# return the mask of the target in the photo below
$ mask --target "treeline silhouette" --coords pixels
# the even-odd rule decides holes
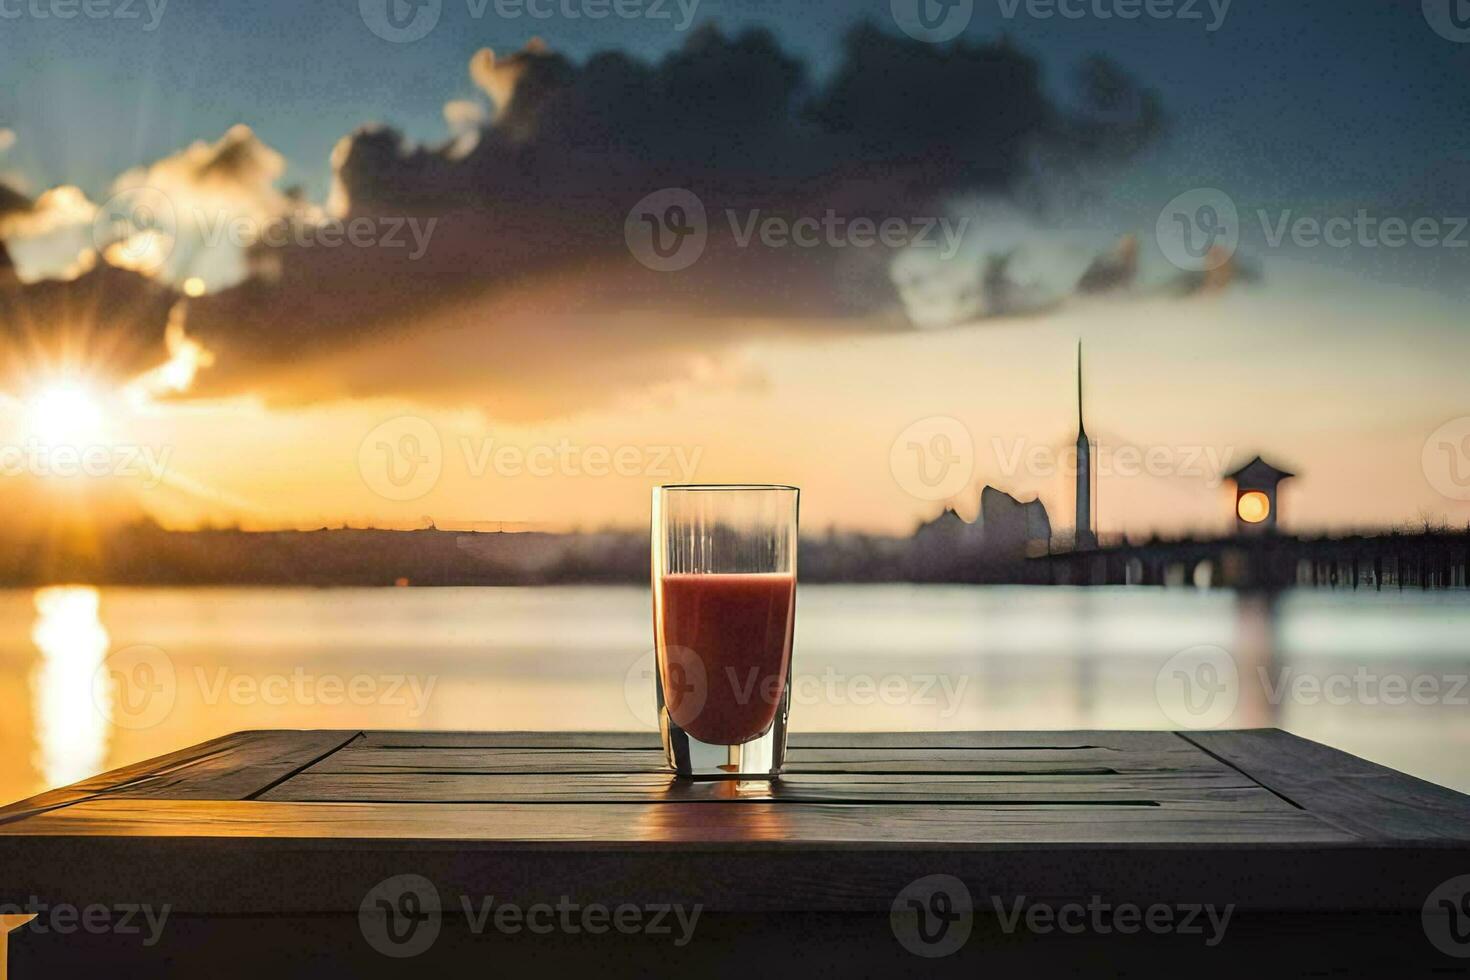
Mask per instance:
[[[648,582],[650,542],[646,532],[613,530],[590,533],[474,532],[435,529],[389,530],[348,528],[260,532],[231,529],[171,531],[145,521],[83,536],[56,538],[0,549],[0,585],[20,587],[67,583],[168,586],[266,585],[279,586],[501,586]],[[935,582],[1024,581],[1047,574],[1044,568],[1031,569],[1020,556],[1002,556],[936,536],[902,538],[833,532],[802,540],[799,573],[807,582]]]

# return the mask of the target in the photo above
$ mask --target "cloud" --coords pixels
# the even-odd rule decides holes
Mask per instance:
[[[484,131],[491,123],[491,114],[482,103],[472,100],[465,99],[451,101],[445,104],[443,112],[446,123],[451,135],[452,142],[446,153],[451,159],[461,159],[471,153],[478,145]]]
[[[79,188],[68,186],[57,187],[45,192],[33,201],[0,185],[0,241],[4,242],[16,274],[22,282],[35,282],[47,279],[72,279],[92,268],[96,258],[90,233],[97,208]]]
[[[481,50],[469,61],[469,77],[490,103],[457,99],[444,107],[450,138],[438,146],[414,146],[386,125],[368,125],[339,142],[332,155],[332,192],[324,213],[277,189],[284,161],[245,127],[120,177],[113,189],[125,205],[156,190],[176,212],[172,225],[148,207],[143,222],[106,203],[97,220],[110,229],[104,255],[169,285],[200,277],[211,294],[190,306],[190,335],[219,357],[196,390],[217,394],[246,389],[282,399],[396,393],[494,406],[505,413],[564,413],[636,388],[676,379],[721,350],[755,338],[911,328],[904,300],[888,270],[900,250],[824,240],[813,247],[772,247],[738,233],[765,220],[917,221],[941,216],[955,194],[1009,194],[1039,148],[1064,161],[1123,159],[1154,124],[1115,124],[1055,106],[1042,91],[1037,61],[1010,44],[961,42],[942,47],[889,36],[868,25],[852,32],[839,70],[821,85],[765,31],[731,37],[708,27],[656,62],[608,51],[577,64],[537,42],[509,56]],[[639,263],[624,238],[630,207],[669,186],[697,194],[709,217],[707,248],[694,266],[675,274],[657,272]],[[200,235],[193,216],[201,211],[216,232],[228,218],[288,230],[283,240],[221,241]],[[329,244],[323,233],[361,227],[365,244]],[[144,328],[155,340],[164,334],[162,320]]]
[[[275,186],[286,168],[282,156],[259,140],[248,126],[236,125],[215,142],[197,141],[174,155],[121,174],[112,186],[112,196],[102,207],[95,234],[97,246],[112,264],[136,270],[176,285],[195,278],[211,291],[235,285],[250,277],[249,251],[273,223],[286,220],[300,203]]]

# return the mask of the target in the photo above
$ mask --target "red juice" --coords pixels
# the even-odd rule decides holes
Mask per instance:
[[[795,577],[788,573],[745,574],[674,574],[662,576],[660,615],[657,626],[665,655],[659,661],[670,718],[685,732],[704,743],[719,745],[741,744],[760,737],[771,727],[782,699],[790,661],[794,621]]]

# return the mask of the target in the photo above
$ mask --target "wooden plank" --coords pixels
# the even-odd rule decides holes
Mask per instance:
[[[584,750],[625,749],[662,751],[659,735],[653,732],[478,732],[391,730],[370,730],[362,733],[361,746],[365,748],[495,749],[508,748],[555,748]]]
[[[447,902],[459,894],[500,896],[505,902],[557,901],[563,894],[584,902],[698,902],[714,910],[887,910],[901,889],[920,876],[946,872],[968,883],[979,903],[991,895],[1086,901],[1097,895],[1113,902],[1216,902],[1263,909],[1396,909],[1418,912],[1429,892],[1446,877],[1445,866],[1470,858],[1470,850],[1398,850],[1299,839],[1284,843],[1187,840],[1180,844],[1097,842],[1080,846],[1002,840],[988,845],[839,843],[786,847],[779,842],[669,847],[584,845],[577,842],[507,845],[444,840],[254,838],[246,847],[240,838],[153,836],[31,837],[21,855],[0,836],[0,899],[37,895],[47,902],[171,904],[178,915],[219,914],[282,916],[313,912],[356,912],[368,890],[390,877],[414,873],[433,881]]]
[[[941,773],[1008,774],[1041,773],[1088,775],[1153,772],[1219,773],[1228,769],[1224,764],[1170,736],[1181,748],[1167,753],[1099,747],[1079,748],[1003,748],[953,747],[906,751],[896,748],[794,748],[788,753],[786,773]],[[628,773],[666,771],[662,751],[658,749],[478,748],[383,746],[354,743],[311,769],[315,773],[545,773]]]
[[[1134,843],[1352,841],[1358,839],[1301,810],[1182,812],[1150,807],[995,807],[940,804],[876,806],[816,804],[796,807],[776,803],[674,804],[570,807],[552,804],[379,804],[174,801],[162,806],[154,801],[100,798],[0,826],[0,838],[63,835],[86,836],[256,838],[345,841],[453,841],[464,844],[527,845],[571,842],[588,848],[652,845],[756,844],[787,847],[843,845],[942,843],[948,846],[992,846],[998,843]]]
[[[1176,753],[1193,751],[1168,731],[1010,731],[1004,732],[932,731],[924,732],[792,733],[787,741],[790,748],[897,748],[901,749],[964,748],[1027,748],[1061,750],[1098,747]],[[370,730],[362,733],[361,747],[480,748],[660,749],[659,735],[652,732],[485,732]]]
[[[357,737],[361,733],[330,731],[250,731],[231,734],[169,755],[105,773],[71,786],[54,790],[0,809],[0,824],[107,794],[123,793],[129,796],[168,799],[243,799],[302,769]]]
[[[1276,729],[1251,731],[1190,733],[1184,737],[1273,791],[1340,828],[1372,840],[1399,843],[1414,841],[1470,841],[1470,797]]]
[[[1167,775],[1075,777],[1036,775],[997,777],[791,774],[775,781],[685,781],[666,773],[551,775],[303,773],[260,797],[277,802],[377,802],[488,803],[553,802],[588,805],[611,803],[703,803],[776,801],[794,806],[818,803],[951,803],[1017,806],[1092,805],[1102,804],[1226,810],[1237,813],[1258,810],[1291,810],[1293,806],[1236,773],[1204,776]]]

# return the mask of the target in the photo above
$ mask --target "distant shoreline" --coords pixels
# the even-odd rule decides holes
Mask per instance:
[[[151,524],[136,524],[73,540],[28,542],[0,550],[0,588],[28,588],[83,583],[100,587],[310,587],[484,587],[646,585],[649,580],[649,544],[645,532],[615,531],[579,534],[469,532],[440,530],[394,531],[349,529],[273,532],[230,530],[168,531]],[[1223,572],[1204,576],[1204,585],[1281,589],[1296,585],[1463,588],[1470,563],[1470,532],[1434,531],[1334,538],[1256,537],[1111,543],[1096,551],[1081,552],[1034,541],[1010,540],[998,547],[997,536],[948,516],[925,525],[908,538],[833,532],[801,540],[800,579],[805,584],[962,584],[966,585],[1201,584],[1198,565],[1211,564]],[[1245,561],[1269,570],[1269,576],[1244,583],[1224,573]]]

